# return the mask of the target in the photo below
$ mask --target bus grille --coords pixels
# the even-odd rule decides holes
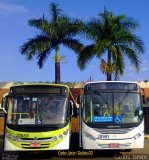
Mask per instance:
[[[125,134],[131,131],[133,128],[125,129],[127,128],[123,129],[100,129],[94,128],[96,131],[102,134]]]
[[[51,143],[45,143],[47,144],[43,143],[45,144],[40,144],[40,147],[33,147],[29,144],[21,144],[21,147],[24,149],[40,149],[49,148],[50,144]]]
[[[49,140],[53,137],[46,137],[44,138],[36,138],[36,140]],[[22,140],[35,140],[35,138],[19,138]]]
[[[21,147],[24,149],[44,149],[49,147]]]

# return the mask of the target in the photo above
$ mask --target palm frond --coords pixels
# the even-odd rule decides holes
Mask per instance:
[[[59,42],[62,44],[66,47],[67,47],[71,49],[77,53],[81,52],[82,49],[83,51],[84,46],[83,45],[79,40],[71,38],[66,38],[61,41]]]
[[[142,53],[140,54],[144,53],[144,43],[143,42],[138,36],[134,35],[132,37],[132,42],[134,46],[133,47],[135,51],[139,54]]]
[[[91,21],[85,24],[85,30],[84,28],[85,36],[90,39],[95,40],[97,39],[98,35],[101,35],[102,33],[102,25],[98,19],[93,18],[92,20],[91,18]]]
[[[98,59],[99,58],[100,58],[102,54],[104,54],[108,48],[111,44],[111,42],[110,41],[105,39],[101,39],[100,41],[99,39],[96,43],[95,47]]]
[[[118,71],[115,71],[114,74],[114,81],[118,81],[120,79],[120,75]]]
[[[138,22],[133,18],[132,17],[128,17],[124,16],[126,17],[121,20],[121,24],[125,29],[130,30],[134,30],[138,28],[139,26]]]
[[[48,21],[46,19],[42,18],[38,19],[32,19],[28,20],[28,24],[32,27],[34,27],[38,29],[43,32],[47,32],[49,27]]]
[[[106,62],[103,58],[102,60],[101,58],[100,69],[102,72],[103,73],[107,73],[107,69],[108,67]]]
[[[30,39],[25,43],[21,46],[20,50],[21,54],[26,56],[27,60],[31,60],[32,59],[34,55],[38,54],[42,51],[47,49],[50,45],[50,42],[48,38],[42,35],[38,35],[35,37]]]
[[[56,41],[55,44],[52,40],[51,43],[48,47],[49,48],[44,48],[43,50],[38,53],[37,58],[38,59],[37,66],[38,64],[39,68],[42,68],[45,61],[46,61],[47,57],[52,51],[52,50],[56,50],[56,49],[58,45],[58,44]]]
[[[51,17],[51,21],[54,23],[56,23],[58,18],[61,14],[62,10],[58,7],[58,4],[52,3],[50,5],[50,9],[49,9]]]
[[[82,31],[83,26],[83,22],[80,20],[79,19],[73,20],[66,16],[62,16],[58,18],[58,21],[56,26],[54,26],[55,33],[57,34],[58,39],[72,38],[73,37],[80,34]]]
[[[134,51],[136,50],[134,50],[129,47],[125,46],[121,46],[121,48],[125,54],[130,60],[131,62],[134,66],[135,67],[137,72],[140,70],[140,66],[141,62],[140,62],[138,54]]]
[[[128,31],[120,31],[122,32],[117,32],[119,33],[115,34],[115,38],[113,42],[113,45],[120,46],[122,45],[123,47],[124,45],[133,49],[136,53],[137,54],[139,55],[144,53],[144,44],[142,40],[140,38],[133,34]]]
[[[83,32],[84,26],[83,21],[79,19],[71,19],[69,23],[68,22],[68,26],[65,27],[67,27],[67,31],[68,35],[71,35],[71,37],[78,35]]]
[[[114,63],[114,69],[118,74],[123,75],[124,74],[125,64],[123,53],[120,47],[116,46],[115,45],[116,50],[115,54],[112,54]]]
[[[87,46],[82,50],[80,51],[82,52],[79,52],[77,60],[79,68],[82,70],[84,70],[85,69],[87,65],[96,54],[96,51],[95,44],[92,44]]]
[[[44,63],[47,58],[49,50],[47,50],[45,51],[40,53],[37,57],[38,61],[37,62],[37,66],[38,64],[39,68],[42,68]]]

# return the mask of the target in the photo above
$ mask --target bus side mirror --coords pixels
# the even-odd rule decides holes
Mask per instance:
[[[70,116],[72,116],[76,117],[79,115],[78,111],[79,113],[79,109],[76,104],[74,104],[70,99]]]
[[[83,102],[83,95],[79,94],[78,96],[77,103],[80,104]]]
[[[0,106],[0,117],[3,117],[4,115],[3,109],[1,107],[1,103]]]
[[[7,96],[6,96],[2,98],[2,101],[1,108],[6,115],[7,113],[6,108],[7,100]]]
[[[70,99],[70,116],[73,116],[74,114],[74,104]]]
[[[143,94],[142,96],[142,102],[143,104],[147,104],[147,99]]]

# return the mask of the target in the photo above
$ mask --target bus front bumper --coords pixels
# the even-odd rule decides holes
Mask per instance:
[[[54,145],[50,145],[50,146],[46,148],[42,148],[38,147],[36,149],[36,146],[33,150],[33,148],[29,148],[29,147],[24,148],[19,145],[14,145],[18,143],[16,142],[14,143],[13,143],[10,141],[5,137],[4,144],[4,151],[35,151],[39,150],[37,151],[48,150],[68,150],[70,146],[69,147],[70,141],[70,134],[66,134],[68,135],[61,141],[56,145],[52,146]],[[39,141],[35,142],[38,143],[39,143]],[[20,143],[19,141],[18,144],[19,142]]]
[[[136,140],[132,138],[133,139],[115,139],[109,140],[111,139],[105,140],[100,140],[102,139],[98,140],[100,139],[94,140],[90,139],[87,137],[83,137],[83,149],[105,149],[109,150],[112,149],[119,150],[128,149],[143,148],[144,146],[144,135],[143,135]]]

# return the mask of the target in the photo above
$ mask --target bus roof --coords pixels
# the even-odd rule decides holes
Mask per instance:
[[[48,93],[51,94],[59,94],[64,93],[67,91],[62,90],[64,89],[61,90],[61,88],[63,88],[68,91],[67,92],[67,95],[70,91],[68,86],[67,85],[57,84],[40,83],[36,83],[34,84],[25,84],[17,85],[10,87],[9,95],[10,94],[22,94],[22,93],[26,94],[24,93],[29,94],[36,94],[34,93],[39,94],[39,93],[42,94]]]
[[[9,88],[19,87],[24,86],[28,87],[26,86],[54,86],[57,87],[55,86],[62,87],[66,87],[69,91],[69,87],[67,85],[61,84],[56,84],[42,83],[33,83],[31,84],[21,84],[12,86]]]
[[[89,82],[84,85],[84,90],[87,92],[91,90],[116,90],[114,91],[119,90],[119,91],[122,90],[129,91],[127,90],[134,91],[139,91],[140,93],[140,86],[137,82],[121,81],[98,81],[94,82]]]
[[[129,83],[130,85],[130,83],[139,85],[140,86],[138,82],[128,81],[95,81],[93,82],[89,82],[85,83],[84,87],[89,84],[103,83]]]

